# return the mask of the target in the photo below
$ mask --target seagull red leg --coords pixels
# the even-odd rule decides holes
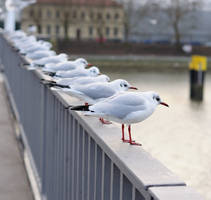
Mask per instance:
[[[124,142],[125,141],[124,134],[124,124],[122,124],[122,141]]]
[[[131,132],[131,125],[128,126],[129,139],[129,143],[132,145],[136,145],[141,146],[141,144],[139,143],[134,142],[136,141],[132,141]]]
[[[125,140],[124,133],[124,124],[122,124],[122,141],[126,143],[130,143],[130,140]],[[136,141],[131,141],[134,142]]]

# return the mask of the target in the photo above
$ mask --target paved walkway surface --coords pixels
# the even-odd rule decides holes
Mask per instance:
[[[18,146],[18,144],[14,132],[14,126],[12,118],[10,109],[8,104],[8,100],[6,96],[6,92],[3,86],[3,81],[0,73],[0,200],[33,200],[32,194],[23,163]]]

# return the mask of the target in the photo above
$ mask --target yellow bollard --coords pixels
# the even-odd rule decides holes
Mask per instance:
[[[190,97],[192,100],[201,101],[203,100],[203,90],[205,75],[207,68],[207,58],[204,56],[195,55],[191,57],[193,58],[189,64],[190,76]]]

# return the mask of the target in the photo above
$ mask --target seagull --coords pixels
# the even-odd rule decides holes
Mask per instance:
[[[23,30],[17,30],[19,31],[10,32],[8,35],[11,40],[16,40],[17,38],[17,40],[22,38],[27,37],[25,32],[21,31]]]
[[[18,39],[17,39],[13,41],[16,47],[20,49],[23,48],[30,47],[28,45],[38,42],[36,41],[36,37],[34,36],[28,36],[30,37],[25,37]]]
[[[73,85],[83,85],[98,82],[109,82],[110,80],[110,78],[106,75],[103,74],[95,77],[87,76],[82,77],[68,78],[64,78],[53,81],[51,80],[43,80],[43,82],[42,83],[46,84],[44,85],[49,85],[51,87],[55,86],[62,87],[67,87]]]
[[[27,44],[27,47],[23,49],[23,48],[20,49],[20,53],[23,54],[27,54],[42,50],[50,50],[50,49],[52,46],[52,44],[46,41],[39,40],[39,41],[33,43]]]
[[[158,105],[163,105],[169,107],[166,103],[162,102],[160,96],[155,92],[150,91],[146,92],[123,92],[116,95],[110,97],[93,105],[89,105],[77,106],[71,108],[71,110],[82,111],[86,111],[85,115],[98,117],[102,118],[122,124],[122,141],[128,143],[132,145],[142,145],[132,140],[131,131],[131,124],[140,122],[148,118],[155,110]],[[129,140],[126,140],[124,134],[124,125],[127,124],[128,126]]]
[[[93,66],[93,65],[88,63],[84,58],[79,58],[73,61],[67,61],[56,64],[49,63],[45,65],[45,68],[44,66],[43,71],[47,72],[51,72],[64,71],[73,70],[79,68],[84,68],[88,66],[89,67]]]
[[[68,55],[63,53],[60,54],[55,56],[45,57],[38,60],[34,60],[31,64],[33,66],[38,65],[40,67],[44,67],[44,65],[46,65],[48,63],[55,63],[55,64],[65,61],[67,61],[68,57]]]
[[[99,75],[100,75],[100,70],[95,66],[92,67],[88,69],[81,69],[83,68],[73,70],[65,71],[60,71],[49,73],[50,76],[64,78],[71,78],[78,77],[91,76],[95,77]]]
[[[56,54],[56,52],[51,50],[41,50],[37,51],[34,51],[36,52],[26,54],[26,57],[31,58],[29,59],[36,60],[41,59],[45,57],[55,56]]]
[[[57,89],[58,90],[64,92],[80,99],[90,104],[93,104],[104,99],[114,95],[118,92],[122,91],[126,91],[129,89],[137,89],[129,84],[126,80],[121,79],[117,79],[115,80],[110,82],[100,83],[102,82],[97,82],[84,85],[71,85]]]
[[[133,89],[137,90],[137,88],[132,86],[125,80],[121,79],[117,79],[108,83],[100,83],[100,82],[88,84],[86,85],[74,85],[66,87],[63,87],[59,89],[51,88],[54,90],[65,92],[65,93],[80,99],[84,101],[85,103],[85,105],[91,104],[95,104],[97,102],[101,101],[118,93],[122,91],[126,91],[129,89]],[[106,121],[101,117],[100,116],[100,121],[105,124],[111,123],[107,121]]]

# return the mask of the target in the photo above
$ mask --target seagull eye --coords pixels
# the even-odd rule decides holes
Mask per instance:
[[[127,84],[124,84],[124,87],[127,87]]]
[[[160,99],[159,96],[158,98],[157,96],[156,99],[159,103]]]

